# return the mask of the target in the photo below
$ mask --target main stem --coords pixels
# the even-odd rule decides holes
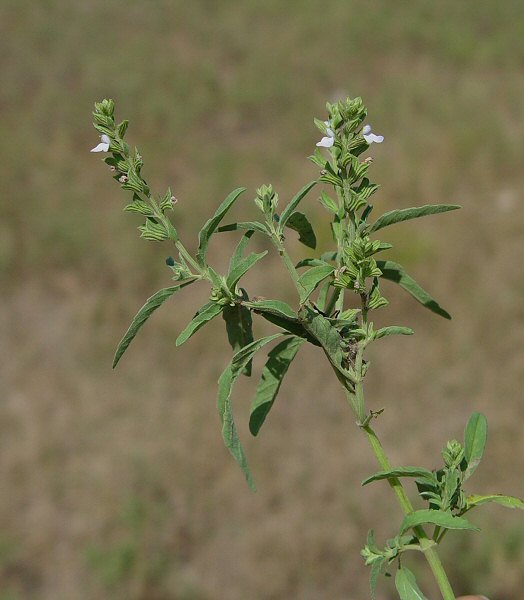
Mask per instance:
[[[346,389],[347,398],[357,419],[357,424],[365,433],[371,445],[373,451],[381,468],[386,471],[391,470],[391,465],[376,434],[365,418],[362,365],[364,348],[360,347],[357,356],[357,372],[359,380],[355,385],[355,392],[351,393]],[[420,543],[421,548],[431,569],[441,593],[443,600],[457,600],[435,547],[435,542],[431,540],[420,525],[413,529]],[[396,495],[403,512],[407,515],[415,511],[399,479],[393,477],[388,480]],[[294,283],[299,295],[301,290],[296,270],[281,241],[274,235],[273,240]],[[362,315],[364,324],[367,324],[367,307],[366,302],[363,298]]]
[[[428,536],[422,526],[414,527],[415,534],[419,540],[422,551],[431,569],[442,596],[443,600],[455,600],[455,595],[447,576],[433,541]],[[391,470],[391,465],[375,432],[369,424],[361,426],[369,441],[376,458],[382,470],[387,471]],[[395,477],[390,477],[388,481],[396,495],[399,503],[403,511],[406,515],[412,513],[414,510],[410,500],[405,491],[399,479]],[[356,386],[362,386],[361,382]]]

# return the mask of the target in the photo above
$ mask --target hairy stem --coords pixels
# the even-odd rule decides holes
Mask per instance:
[[[422,551],[431,569],[442,596],[443,600],[455,600],[455,596],[448,578],[445,572],[434,543],[428,536],[423,527],[419,526],[414,528],[414,532],[419,540]],[[365,433],[372,448],[374,454],[382,470],[386,471],[391,470],[391,465],[375,432],[368,423],[361,428]],[[410,500],[398,478],[392,477],[387,480],[395,493],[405,515],[409,514],[414,510]],[[360,382],[357,387],[362,385]]]

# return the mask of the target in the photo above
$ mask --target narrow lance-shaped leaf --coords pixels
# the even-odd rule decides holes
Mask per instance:
[[[311,224],[307,218],[303,213],[296,211],[291,215],[287,221],[286,226],[299,233],[299,241],[311,249],[316,249],[317,239]]]
[[[281,342],[268,353],[268,359],[263,369],[259,383],[251,407],[249,426],[252,435],[257,435],[269,412],[279,391],[283,379],[291,363],[295,357],[300,347],[306,340],[298,337],[289,337]]]
[[[409,529],[428,523],[433,524],[446,529],[467,530],[471,530],[478,531],[479,529],[463,517],[454,516],[449,512],[445,512],[437,510],[426,509],[415,511],[409,514],[403,519],[400,530],[401,535]]]
[[[177,347],[181,345],[186,341],[204,325],[222,312],[223,308],[224,307],[214,302],[208,302],[198,311],[190,322],[186,327],[179,335],[176,340],[176,345]]]
[[[287,223],[288,220],[293,213],[300,202],[304,197],[311,189],[317,182],[313,181],[305,185],[292,199],[283,211],[280,217],[279,224],[280,222],[280,231],[282,232],[284,227]]]
[[[524,510],[524,501],[516,497],[497,494],[493,494],[489,495],[471,495],[466,498],[467,510],[488,503],[495,503],[508,508],[516,508]]]
[[[231,394],[233,385],[238,378],[241,372],[252,359],[254,355],[261,347],[282,335],[281,333],[265,337],[251,343],[236,354],[219,379],[218,386],[218,391],[217,406],[222,425],[222,435],[225,445],[237,462],[242,470],[251,489],[255,489],[253,479],[247,463],[246,457],[240,442],[233,416],[231,404]]]
[[[464,476],[465,481],[473,474],[481,460],[484,450],[487,438],[487,421],[485,416],[479,412],[475,412],[470,417],[466,426],[464,438],[465,442],[464,446],[465,450],[464,456],[466,463],[466,468]]]
[[[387,562],[388,562],[386,557],[378,557],[371,565],[369,581],[371,597],[372,600],[375,600],[376,597],[375,593],[378,577],[383,570],[387,567]]]
[[[416,281],[407,274],[402,266],[392,261],[385,261],[377,260],[377,266],[382,272],[382,278],[396,283],[410,294],[416,300],[433,312],[447,319],[451,319],[449,313],[442,308]]]
[[[222,226],[219,227],[217,231],[220,232],[233,231],[240,230],[257,231],[266,235],[270,237],[270,233],[263,223],[256,222],[240,222],[236,223],[233,223]]]
[[[390,225],[415,218],[441,213],[462,208],[458,205],[424,205],[424,206],[393,210],[382,215],[371,227],[370,232],[378,231],[378,230]]]
[[[237,303],[233,306],[225,306],[222,313],[223,318],[226,324],[226,329],[229,343],[235,353],[252,342],[254,341],[252,327],[252,319],[250,310],[240,303]],[[251,362],[250,361],[242,372],[247,376],[251,376]],[[241,291],[244,298],[247,299],[247,295],[246,291],[242,289]]]
[[[389,336],[394,335],[414,335],[414,330],[408,327],[400,326],[388,326],[383,328],[378,329],[374,334],[374,339],[378,339]]]
[[[194,279],[171,287],[162,289],[157,292],[147,300],[133,319],[128,329],[119,343],[114,356],[113,365],[114,369],[124,353],[142,326],[156,309],[160,307],[164,302],[176,292],[189,284],[193,283]]]
[[[404,467],[400,467],[385,471],[378,472],[362,481],[362,486],[375,481],[394,478],[407,477],[422,478],[427,480],[432,483],[436,483],[436,479],[434,473],[429,470],[422,467],[415,467],[408,466]]]
[[[229,273],[226,280],[226,284],[229,289],[234,292],[236,285],[242,276],[267,254],[267,250],[260,253],[252,253],[238,262],[235,266]]]
[[[309,297],[320,283],[334,272],[334,267],[326,264],[313,267],[309,269],[300,276],[298,281],[299,287],[299,291],[300,303],[303,304]]]
[[[244,302],[245,305],[259,312],[267,312],[290,319],[298,320],[298,316],[288,304],[282,301],[276,300],[258,300],[256,301],[253,300]]]
[[[295,312],[286,303],[276,300],[264,300],[256,301],[244,302],[244,305],[251,308],[265,319],[275,325],[296,336],[305,338],[311,343],[317,346],[321,346],[317,339],[309,334]]]
[[[238,243],[236,248],[230,260],[229,267],[229,272],[235,269],[238,264],[242,261],[244,256],[244,252],[250,240],[254,233],[254,230],[247,230],[242,236],[242,237]]]
[[[309,266],[309,267],[316,266],[323,266],[329,264],[325,262],[325,261],[318,258],[305,258],[301,260],[295,265],[295,268],[301,268]]]
[[[218,208],[213,217],[207,221],[199,233],[199,244],[197,254],[197,260],[201,265],[205,265],[206,261],[206,255],[210,237],[215,231],[218,225],[227,212],[242,192],[245,191],[245,188],[238,188],[230,193]]]
[[[400,598],[400,600],[428,600],[426,596],[422,592],[418,586],[414,575],[410,570],[405,567],[401,567],[397,571],[395,579],[395,585]]]

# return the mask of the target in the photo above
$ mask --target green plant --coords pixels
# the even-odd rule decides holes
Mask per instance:
[[[169,257],[166,262],[173,272],[174,285],[159,290],[140,309],[117,347],[113,367],[117,364],[147,318],[173,294],[201,280],[211,287],[209,301],[199,309],[175,342],[179,347],[209,321],[221,314],[234,355],[218,381],[218,405],[224,443],[241,468],[252,490],[255,485],[237,432],[230,401],[233,385],[242,374],[250,376],[252,357],[268,343],[279,341],[269,352],[251,407],[249,429],[256,437],[274,403],[284,375],[303,344],[312,343],[326,356],[355,416],[357,426],[366,436],[382,470],[362,482],[388,480],[405,515],[397,535],[382,548],[376,545],[372,530],[361,554],[371,568],[370,583],[373,597],[378,576],[393,564],[397,566],[395,582],[401,600],[424,599],[413,574],[404,564],[404,553],[414,550],[424,554],[445,600],[455,597],[436,550],[449,530],[477,530],[463,515],[483,503],[494,502],[513,508],[524,508],[524,502],[514,497],[498,495],[467,495],[463,488],[482,459],[487,433],[486,418],[475,412],[466,425],[464,443],[448,441],[442,453],[444,465],[436,471],[414,466],[392,467],[371,424],[381,412],[367,411],[364,396],[364,382],[368,368],[364,353],[371,344],[385,336],[413,334],[410,328],[394,325],[376,329],[370,316],[388,303],[380,288],[383,280],[398,284],[422,305],[445,319],[451,316],[397,263],[375,257],[392,246],[373,237],[380,230],[403,221],[458,209],[457,205],[428,205],[391,211],[370,222],[373,207],[369,200],[379,187],[367,177],[372,158],[360,159],[372,144],[384,141],[363,123],[368,113],[360,98],[327,104],[328,120],[314,122],[323,135],[311,159],[320,169],[319,178],[306,184],[281,211],[278,193],[268,184],[258,188],[254,202],[262,217],[258,220],[221,225],[223,219],[244,190],[240,188],[231,192],[200,230],[196,255],[192,255],[182,243],[169,215],[177,201],[170,190],[155,197],[141,174],[143,161],[136,147],[133,152],[124,140],[128,122],[114,123],[114,103],[109,99],[95,105],[94,125],[101,135],[101,142],[93,151],[110,153],[104,160],[121,186],[133,195],[124,210],[137,213],[145,220],[139,228],[142,238],[155,242],[172,241],[178,252],[177,258]],[[282,301],[252,298],[239,282],[268,252],[245,254],[252,235],[262,235],[278,251],[297,293],[297,309]],[[290,229],[298,232],[301,243],[314,250],[317,239],[307,216],[296,209],[305,196],[318,184],[326,184],[334,191],[330,196],[323,188],[318,198],[329,214],[335,249],[316,258],[307,258],[294,265],[285,249],[285,233]],[[221,276],[208,262],[208,245],[213,234],[228,231],[242,231],[242,236],[231,258],[227,274]],[[254,339],[252,315],[262,317],[279,328],[276,334]],[[414,478],[424,508],[415,510],[400,480]]]

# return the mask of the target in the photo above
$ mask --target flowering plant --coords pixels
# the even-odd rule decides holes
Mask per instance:
[[[382,282],[396,283],[424,307],[447,320],[452,317],[397,262],[377,258],[392,245],[376,238],[376,232],[403,221],[459,209],[458,205],[430,205],[392,210],[371,221],[373,206],[369,201],[379,186],[367,178],[372,158],[360,159],[373,143],[382,143],[385,137],[375,134],[365,122],[367,111],[360,97],[327,105],[328,120],[314,120],[323,137],[310,159],[320,170],[319,177],[307,184],[281,209],[278,194],[270,184],[259,187],[254,200],[260,220],[220,224],[244,190],[240,187],[229,194],[199,232],[196,254],[187,251],[169,217],[176,200],[169,188],[163,195],[154,195],[142,175],[143,159],[136,148],[132,151],[125,140],[128,122],[115,123],[113,100],[95,103],[94,124],[102,140],[91,152],[106,152],[104,159],[122,189],[131,192],[131,199],[124,210],[139,214],[143,222],[139,229],[142,238],[156,242],[171,241],[179,255],[165,260],[173,273],[174,284],[153,294],[140,309],[118,345],[113,363],[115,367],[132,341],[152,313],[177,292],[199,281],[210,285],[210,297],[175,340],[178,347],[219,314],[223,317],[234,355],[218,381],[218,407],[224,443],[241,468],[251,489],[255,486],[237,430],[231,406],[232,389],[240,375],[252,375],[252,359],[264,346],[274,343],[263,368],[250,411],[249,430],[256,437],[274,403],[289,366],[305,343],[313,344],[326,357],[343,390],[360,431],[364,432],[381,469],[363,481],[363,485],[383,480],[392,488],[404,513],[397,535],[380,548],[371,530],[361,556],[370,567],[370,585],[373,598],[379,575],[396,567],[395,584],[401,600],[421,600],[425,598],[403,558],[408,551],[419,551],[425,556],[444,600],[456,598],[436,550],[450,530],[478,530],[464,515],[480,505],[493,502],[512,508],[524,508],[523,501],[511,496],[466,494],[464,487],[482,459],[487,433],[486,418],[475,412],[467,422],[463,443],[451,439],[442,450],[443,467],[433,470],[418,466],[391,466],[371,424],[382,413],[365,409],[364,382],[369,367],[364,355],[370,345],[387,336],[413,334],[409,327],[392,325],[376,329],[370,316],[389,303],[382,293]],[[281,258],[297,294],[294,308],[279,299],[252,298],[239,282],[269,251],[245,254],[253,234],[264,237]],[[296,209],[309,192],[322,183],[319,200],[329,215],[334,244],[333,250],[314,258],[306,258],[294,265],[285,248],[287,230],[297,231],[301,243],[315,250],[317,237],[307,216]],[[226,274],[219,274],[208,261],[208,246],[213,235],[228,230],[242,233]],[[253,316],[265,319],[276,327],[276,333],[257,339],[253,338]],[[415,509],[403,486],[402,480],[414,480],[422,507]]]

